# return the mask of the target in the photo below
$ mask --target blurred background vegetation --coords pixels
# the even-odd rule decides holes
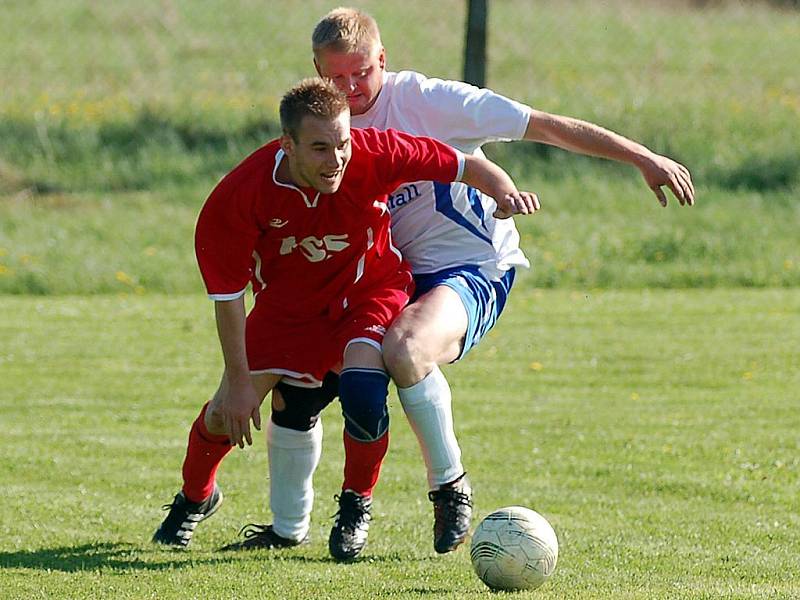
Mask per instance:
[[[535,265],[520,281],[530,287],[623,287],[800,286],[800,151],[800,14],[796,2],[506,0],[489,2],[488,86],[536,108],[596,122],[680,160],[691,169],[699,195],[695,209],[660,208],[634,169],[533,144],[494,144],[486,151],[513,173],[520,186],[539,191],[545,210],[531,218],[518,220],[525,249]],[[313,74],[309,35],[318,18],[335,5],[319,1],[223,1],[149,0],[133,4],[93,1],[3,0],[0,35],[0,294],[199,292],[203,289],[193,261],[192,233],[197,211],[213,185],[248,153],[277,134],[277,104],[283,92],[298,79]],[[461,78],[466,4],[463,0],[384,2],[365,0],[354,4],[373,14],[380,24],[391,70],[412,69],[443,78]]]

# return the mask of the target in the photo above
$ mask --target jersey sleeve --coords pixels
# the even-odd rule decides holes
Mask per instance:
[[[415,111],[419,116],[420,123],[425,128],[417,131],[444,141],[466,152],[470,152],[486,142],[520,140],[524,136],[530,115],[529,107],[488,89],[480,88],[462,82],[430,78],[414,72],[400,72],[397,77],[406,82],[398,88],[401,92],[398,98],[406,111]]]
[[[438,140],[428,137],[415,136],[392,129],[381,131],[370,129],[365,131],[364,149],[371,155],[378,176],[384,184],[387,193],[392,191],[404,182],[427,180],[448,183],[460,180],[464,169],[464,155],[458,150]]]
[[[224,179],[211,194],[202,208],[195,230],[195,253],[204,283],[210,298],[218,301],[233,300],[243,295],[253,274],[254,263],[253,253],[260,231],[254,212],[255,203],[258,196],[256,185],[246,183],[237,185]]]

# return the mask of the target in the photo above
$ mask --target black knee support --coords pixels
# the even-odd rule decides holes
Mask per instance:
[[[282,381],[277,384],[275,389],[279,390],[286,404],[286,408],[280,411],[272,410],[271,416],[273,423],[279,426],[298,431],[309,431],[315,426],[322,410],[338,396],[338,375],[331,372],[326,375],[320,388],[306,388],[287,384]]]

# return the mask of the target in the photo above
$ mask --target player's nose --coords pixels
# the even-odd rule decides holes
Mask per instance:
[[[335,149],[326,155],[325,167],[332,169],[338,169],[342,165],[343,161],[343,154],[339,149]]]

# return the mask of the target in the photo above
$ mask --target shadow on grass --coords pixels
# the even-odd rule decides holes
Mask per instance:
[[[140,546],[122,543],[94,543],[26,551],[0,552],[0,569],[18,568],[72,572],[92,571],[101,569],[154,571],[202,565],[232,563],[254,559],[262,561],[266,558],[270,560],[314,564],[340,564],[345,567],[361,564],[424,562],[431,561],[434,557],[412,558],[399,554],[368,556],[349,563],[337,563],[330,556],[321,557],[307,556],[270,551],[220,552],[214,556],[200,555],[182,550],[157,549],[158,558]],[[161,558],[162,553],[170,553],[171,557]]]
[[[342,568],[352,568],[360,565],[402,563],[425,563],[437,560],[434,556],[424,557],[411,557],[397,553],[385,555],[372,555],[362,556],[352,561],[339,562],[327,555],[321,556],[294,554],[295,550],[290,548],[284,550],[262,549],[223,553],[231,562],[235,560],[252,560],[260,562],[266,561],[279,563],[284,562],[288,563],[341,565]],[[0,559],[0,565],[2,565],[2,559]]]
[[[92,571],[102,569],[127,570],[146,570],[153,571],[177,568],[202,564],[230,563],[236,558],[231,556],[217,557],[200,557],[176,550],[173,558],[162,559],[153,557],[139,546],[121,543],[93,543],[69,547],[46,548],[28,551],[0,552],[0,569],[21,568],[70,572]]]

